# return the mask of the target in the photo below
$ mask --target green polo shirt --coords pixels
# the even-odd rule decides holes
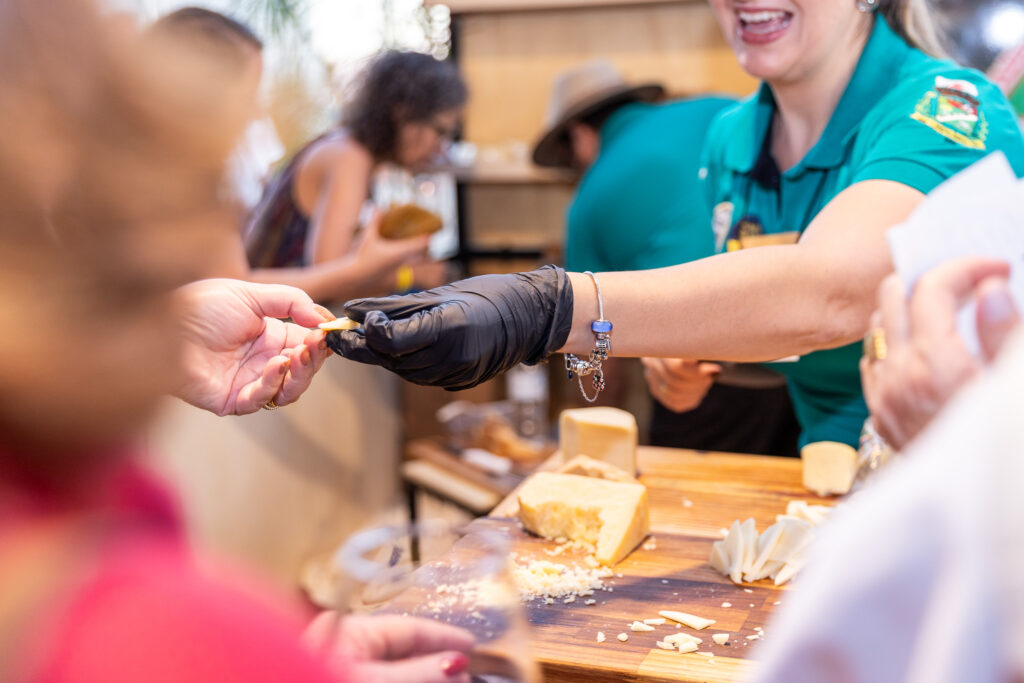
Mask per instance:
[[[710,124],[721,110],[736,101],[723,98],[700,98],[663,104],[634,103],[621,107],[602,125],[600,155],[583,176],[567,213],[566,266],[571,271],[613,271],[649,269],[678,264],[713,254],[713,238],[706,228],[710,217],[698,177],[701,166],[700,151]]]
[[[1024,141],[1014,112],[998,88],[978,72],[930,57],[906,44],[883,20],[878,18],[851,79],[819,141],[796,166],[781,174],[770,155],[767,137],[776,107],[771,89],[764,85],[751,98],[723,113],[712,126],[705,149],[705,192],[713,211],[712,226],[719,252],[751,234],[801,233],[837,194],[858,182],[878,179],[899,182],[926,194],[954,174],[996,150],[1003,150],[1019,176],[1024,172]],[[770,364],[773,368],[787,375],[796,413],[803,429],[800,445],[825,439],[855,444],[868,413],[862,393],[858,367],[860,344],[806,354],[798,362]],[[850,216],[849,229],[857,230],[857,216]]]

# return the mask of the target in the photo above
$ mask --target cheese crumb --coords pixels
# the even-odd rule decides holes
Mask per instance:
[[[566,598],[578,596],[589,590],[592,595],[594,590],[602,590],[607,588],[603,580],[612,575],[611,569],[603,568],[584,568],[560,564],[546,560],[538,560],[524,564],[513,562],[511,568],[513,578],[521,600],[526,601],[543,598],[546,604],[552,604],[555,598]]]
[[[720,645],[724,645],[729,642],[730,634],[728,633],[720,633],[712,635],[712,639],[716,644]]]
[[[653,618],[649,619],[644,619],[643,622],[648,625],[656,626],[658,625],[662,625],[666,623],[666,619],[662,618]]]
[[[748,640],[756,640],[760,638],[761,637],[759,634],[757,634],[746,636],[747,641]]]
[[[624,642],[628,641],[628,634],[624,633],[620,633],[617,637],[618,641]]]
[[[668,610],[661,610],[658,615],[680,623],[696,630],[701,630],[715,623],[715,621],[703,618],[690,614]]]
[[[594,599],[588,599],[584,601],[584,605],[588,606],[596,604],[596,600]]]
[[[693,506],[693,504],[692,500],[685,498],[683,500],[683,505],[685,508],[689,508]]]
[[[723,602],[721,606],[724,608],[728,608],[732,607],[732,604],[729,602]]]
[[[605,642],[606,638],[604,633],[599,631],[598,633],[597,631],[596,639],[598,643],[600,643]]]
[[[753,593],[752,589],[746,588],[743,589],[745,593],[751,594]]]

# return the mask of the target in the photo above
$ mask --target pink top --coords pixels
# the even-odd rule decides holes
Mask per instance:
[[[248,683],[291,681],[336,683],[340,680],[303,647],[299,638],[304,625],[301,613],[283,600],[265,599],[270,591],[236,572],[214,575],[204,566],[200,571],[186,544],[177,505],[165,489],[137,467],[120,460],[103,474],[79,476],[73,491],[60,490],[20,470],[0,450],[0,564],[12,536],[60,519],[98,513],[113,525],[96,546],[82,549],[81,565],[62,571],[68,585],[54,586],[54,597],[33,616],[28,648],[22,650],[30,664],[31,683],[139,683],[244,681]]]

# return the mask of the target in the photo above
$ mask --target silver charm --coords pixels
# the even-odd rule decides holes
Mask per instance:
[[[870,13],[878,9],[879,0],[856,0],[856,8],[863,13]]]

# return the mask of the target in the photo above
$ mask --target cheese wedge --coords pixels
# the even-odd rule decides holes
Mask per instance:
[[[520,488],[518,496],[520,521],[528,531],[549,539],[564,538],[593,545],[595,549],[594,556],[603,565],[614,565],[635,549],[650,531],[647,491],[643,484],[619,482],[567,474],[539,471],[527,479]]]
[[[830,495],[841,495],[849,492],[854,482],[858,469],[858,455],[856,450],[847,444],[824,441],[809,444],[801,449],[801,457],[803,468],[803,486],[821,496]]]
[[[593,407],[562,411],[560,418],[560,448],[563,459],[570,460],[580,454],[611,464],[632,476],[637,470],[636,454],[638,441],[636,417],[626,411],[609,407]]]
[[[631,474],[611,464],[597,460],[586,455],[578,455],[558,468],[557,472],[630,483],[638,483],[637,479]]]

